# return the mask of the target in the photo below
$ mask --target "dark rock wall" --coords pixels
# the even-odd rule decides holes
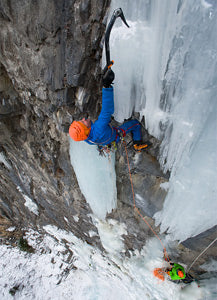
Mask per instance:
[[[0,24],[1,28],[0,37],[0,153],[0,203],[1,215],[8,218],[17,225],[24,226],[50,223],[54,223],[63,228],[68,228],[79,236],[89,240],[85,234],[91,227],[95,230],[87,215],[90,210],[79,189],[74,172],[70,164],[69,153],[68,127],[72,120],[87,112],[94,118],[100,108],[100,64],[106,20],[105,16],[110,1],[45,1],[44,0],[0,1]],[[27,195],[38,207],[38,215],[32,212],[25,205]],[[75,222],[73,216],[82,216],[79,221]]]
[[[30,1],[26,0],[16,1],[0,1],[0,21],[1,27],[0,42],[1,48],[0,55],[0,59],[20,96],[28,101],[33,96],[42,101],[43,105],[43,111],[49,114],[52,109],[57,109],[65,105],[71,106],[80,105],[83,109],[91,100],[95,105],[98,98],[100,71],[100,61],[102,49],[102,39],[105,28],[105,22],[104,18],[109,1],[53,1]],[[80,103],[76,102],[76,95],[81,87],[85,88],[84,99],[80,99]]]

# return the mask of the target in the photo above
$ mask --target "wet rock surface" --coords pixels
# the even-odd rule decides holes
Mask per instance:
[[[162,188],[161,189],[161,184],[168,181],[168,175],[163,174],[161,170],[158,162],[156,158],[151,154],[154,149],[154,144],[150,149],[137,153],[133,148],[131,144],[128,137],[125,142],[127,146],[130,143],[131,147],[122,145],[121,150],[117,152],[116,159],[117,160],[116,167],[117,178],[118,198],[120,201],[133,207],[133,196],[129,173],[130,171],[132,180],[135,197],[135,203],[138,208],[142,209],[146,216],[152,217],[157,211],[161,210],[166,195],[166,191]],[[127,155],[129,160],[129,167],[127,161]]]

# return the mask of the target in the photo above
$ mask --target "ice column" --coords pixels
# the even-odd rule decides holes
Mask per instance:
[[[95,145],[89,145],[84,142],[75,142],[70,138],[70,157],[72,165],[75,171],[79,186],[82,192],[90,206],[93,212],[98,218],[103,219],[105,218],[106,214],[112,211],[112,209],[116,208],[117,196],[116,184],[115,161],[115,154],[111,153],[105,157],[104,156],[100,156]]]

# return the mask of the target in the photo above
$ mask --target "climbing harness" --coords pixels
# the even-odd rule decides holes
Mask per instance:
[[[129,173],[129,175],[131,186],[133,198],[133,203],[134,211],[137,212],[137,213],[146,224],[153,233],[157,238],[160,242],[163,248],[164,253],[164,257],[166,261],[170,262],[170,259],[165,247],[162,241],[158,235],[154,230],[147,220],[145,218],[137,207],[136,205],[134,189],[133,184],[131,172],[129,160],[128,153],[125,140],[124,139],[123,144],[125,149],[127,162]]]
[[[117,149],[117,145],[115,141],[114,141],[112,142],[111,143],[111,144],[103,146],[101,145],[97,145],[97,149],[99,153],[100,156],[106,156],[107,153],[108,155],[112,152],[115,152]]]
[[[107,69],[111,68],[111,67],[114,63],[113,59],[111,62],[110,58],[110,54],[109,41],[111,31],[114,24],[117,18],[120,17],[126,26],[129,27],[129,25],[127,23],[122,10],[123,9],[119,8],[115,10],[114,11],[112,15],[111,19],[108,25],[105,35],[105,47],[106,59],[106,63],[107,63],[104,69],[104,71],[105,73]]]
[[[116,133],[115,140],[110,143],[111,144],[106,145],[102,145],[102,143],[98,143],[90,140],[88,140],[89,142],[95,145],[97,145],[97,149],[99,153],[100,156],[105,156],[111,152],[115,152],[117,149],[117,141],[121,140],[121,146],[123,141],[123,140],[126,135],[126,133],[124,129],[120,128],[112,127],[110,123],[109,125],[112,129],[112,133],[108,140],[106,140],[103,144],[110,140],[113,134],[114,130],[115,130]]]

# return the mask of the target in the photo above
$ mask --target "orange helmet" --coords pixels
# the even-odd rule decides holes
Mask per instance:
[[[179,270],[178,271],[178,276],[181,278],[185,277],[184,276],[184,275],[183,271]]]
[[[70,125],[69,132],[70,137],[75,141],[81,141],[86,140],[90,132],[91,128],[89,128],[82,123],[83,122],[77,121],[72,121],[74,122]]]

